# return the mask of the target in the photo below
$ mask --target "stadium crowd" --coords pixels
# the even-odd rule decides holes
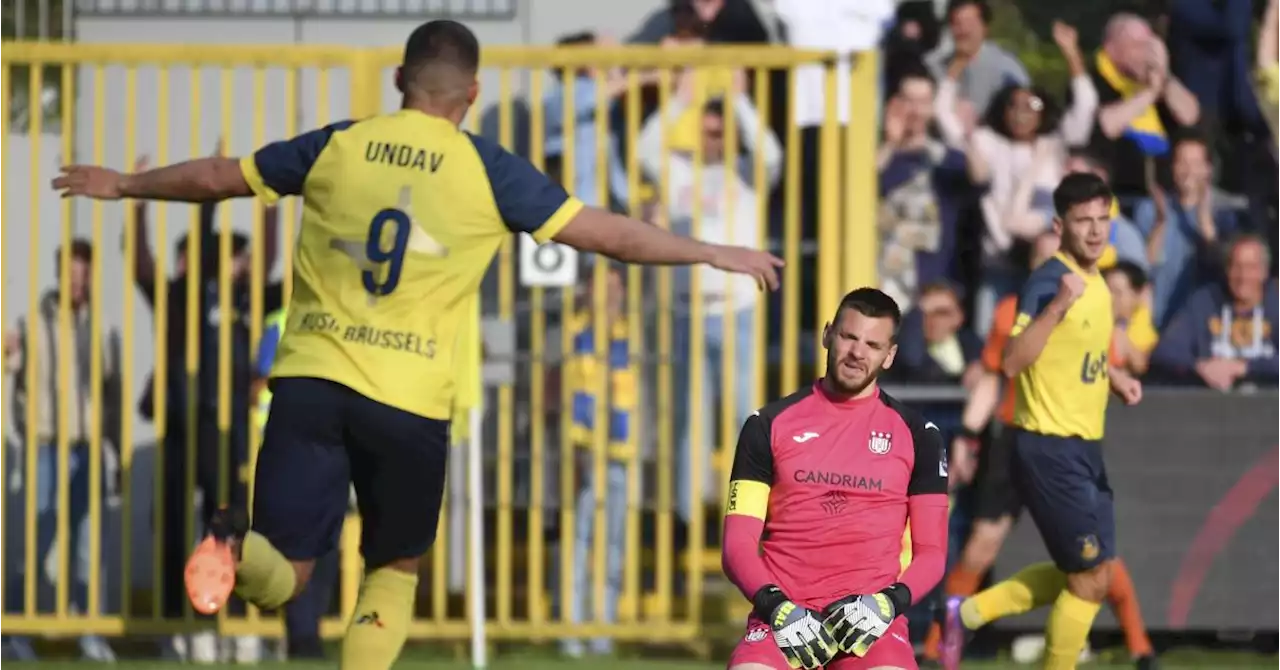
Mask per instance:
[[[1067,23],[1054,23],[1050,35],[1071,75],[1067,91],[1049,91],[1032,80],[1019,57],[988,39],[992,11],[984,0],[951,0],[939,16],[933,1],[867,1],[858,15],[838,13],[839,1],[674,0],[639,26],[629,42],[669,45],[781,43],[849,52],[880,49],[882,100],[881,138],[877,153],[880,284],[906,311],[892,383],[977,387],[991,368],[981,353],[1002,299],[1017,289],[1051,237],[1051,191],[1065,173],[1090,172],[1108,181],[1118,195],[1105,267],[1118,325],[1114,344],[1130,371],[1154,382],[1232,390],[1246,385],[1275,386],[1278,375],[1276,96],[1277,1],[1271,0],[1260,17],[1248,0],[1171,0],[1159,17],[1120,13],[1087,40]],[[657,109],[659,76],[642,74],[646,117],[633,147],[615,115],[596,119],[596,73],[587,70],[558,77],[542,102],[545,117],[548,172],[561,176],[573,160],[571,191],[590,204],[639,209],[681,231],[696,230],[709,243],[781,238],[784,144],[789,104],[800,127],[802,238],[816,241],[818,127],[824,111],[821,73],[801,67],[792,82],[777,71],[768,110],[756,110],[750,72],[702,81],[712,101],[696,110],[693,73],[675,73],[666,109]],[[197,517],[210,517],[220,472],[241,473],[248,457],[248,425],[263,418],[271,398],[263,385],[283,322],[282,285],[269,281],[261,298],[267,326],[257,351],[249,350],[249,242],[238,232],[233,243],[232,462],[220,462],[218,415],[219,256],[212,206],[201,212],[199,272],[187,267],[186,239],[178,245],[172,277],[158,277],[149,248],[146,204],[137,204],[134,276],[144,301],[166,295],[168,381],[158,402],[149,382],[138,409],[147,420],[165,420],[165,480],[183,482],[188,434],[196,435],[196,485],[206,493]],[[70,285],[49,288],[37,308],[4,336],[4,366],[17,385],[13,415],[41,447],[35,479],[39,556],[53,555],[58,436],[71,442],[72,607],[87,607],[89,454],[91,349],[103,348],[103,407],[120,408],[119,346],[114,334],[92,342],[88,312],[90,273],[98,249],[77,239],[70,243]],[[676,273],[675,362],[676,512],[687,523],[699,510],[691,481],[692,459],[708,460],[712,435],[692,435],[687,392],[692,347],[705,348],[704,417],[714,416],[725,367],[733,370],[736,426],[751,414],[758,343],[777,356],[778,309],[768,309],[767,343],[753,342],[757,312],[766,304],[751,281],[700,268],[703,342],[690,341],[689,274]],[[595,320],[588,311],[562,318],[574,335],[561,382],[573,386],[573,432],[563,442],[588,447],[596,401],[609,402],[611,448],[605,483],[583,468],[578,504],[583,519],[593,510],[595,485],[608,489],[605,622],[615,619],[621,585],[627,454],[639,412],[651,403],[625,321],[623,273],[607,272],[609,398],[593,398]],[[172,485],[155,501],[166,509],[162,563],[167,617],[182,613],[181,569],[190,541],[184,488]],[[290,605],[288,654],[297,657],[320,653],[317,621],[327,611],[337,571],[335,558],[310,583],[315,594]],[[573,621],[589,619],[591,524],[578,524],[575,551]],[[952,479],[963,485],[973,474],[971,442],[953,408]],[[103,412],[105,497],[114,495],[120,416]],[[186,378],[187,300],[199,295],[199,374]],[[212,634],[175,638],[170,653],[209,662],[219,655]],[[72,351],[57,348],[58,304],[65,294],[71,306]],[[277,216],[268,209],[263,274],[270,278],[277,258]],[[80,643],[85,658],[106,661],[115,657],[106,640],[86,635]],[[566,654],[610,653],[610,640],[565,640]],[[623,164],[634,151],[645,177],[639,193],[629,193]],[[572,156],[561,124],[569,86],[576,106]],[[250,663],[262,654],[257,640],[243,637],[228,654]],[[763,164],[769,205],[764,220],[757,214],[756,162]],[[6,611],[21,611],[22,581],[8,572]],[[609,46],[611,39],[588,32],[566,36],[560,44]],[[614,108],[628,89],[622,72],[604,78]],[[725,112],[732,107],[742,149],[727,151]],[[33,655],[26,639],[6,638],[5,658]],[[247,498],[246,478],[229,477],[231,501]],[[24,363],[39,359],[41,382],[28,389]],[[606,123],[606,163],[597,162],[598,124]],[[71,435],[59,436],[54,408],[65,411]],[[655,192],[664,163],[669,163],[668,192]],[[606,173],[610,202],[599,202],[600,172]],[[736,361],[724,357],[731,319]],[[806,293],[815,284],[810,266],[801,273]],[[21,424],[33,403],[39,425]],[[38,337],[28,341],[25,320],[35,321]],[[41,591],[59,577],[44,569]],[[720,495],[708,474],[708,496]]]

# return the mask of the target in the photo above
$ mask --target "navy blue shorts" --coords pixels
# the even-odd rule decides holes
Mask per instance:
[[[1015,436],[1013,475],[1018,494],[1041,534],[1051,558],[1059,568],[1068,573],[1086,571],[1115,556],[1115,527],[1112,491],[1108,482],[1099,441],[1053,436],[1018,430]]]
[[[272,381],[272,404],[256,466],[252,522],[254,530],[266,537],[285,557],[294,560],[318,559],[335,549],[349,501],[349,486],[354,484],[362,525],[361,552],[369,569],[379,568],[399,559],[417,558],[427,551],[435,539],[444,489],[449,441],[449,422],[419,416],[372,400],[343,385],[315,378],[281,378]]]

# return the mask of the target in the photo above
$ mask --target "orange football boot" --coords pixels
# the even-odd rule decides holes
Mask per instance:
[[[248,528],[247,515],[223,507],[215,513],[209,524],[209,534],[197,546],[188,560],[184,574],[184,580],[188,596],[194,609],[201,614],[212,615],[220,611],[227,603],[235,587],[236,550]],[[234,549],[233,542],[238,546]]]

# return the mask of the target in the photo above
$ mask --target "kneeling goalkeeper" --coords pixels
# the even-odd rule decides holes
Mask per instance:
[[[778,670],[827,667],[842,670],[912,670],[917,667],[902,613],[939,583],[945,568],[947,515],[947,459],[937,427],[877,387],[876,378],[893,364],[900,311],[893,299],[877,289],[863,288],[846,295],[823,335],[828,370],[821,380],[756,412],[744,424],[735,452],[724,531],[723,565],[727,575],[754,605],[745,634],[728,661],[730,670]]]

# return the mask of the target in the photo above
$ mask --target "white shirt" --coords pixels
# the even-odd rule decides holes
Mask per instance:
[[[841,124],[848,123],[849,103],[850,53],[877,49],[886,24],[896,14],[895,0],[775,0],[778,15],[786,25],[788,41],[791,46],[802,49],[833,50],[841,54],[837,69],[838,113]],[[802,127],[820,125],[825,115],[824,68],[818,64],[797,67],[793,96],[797,123]]]

